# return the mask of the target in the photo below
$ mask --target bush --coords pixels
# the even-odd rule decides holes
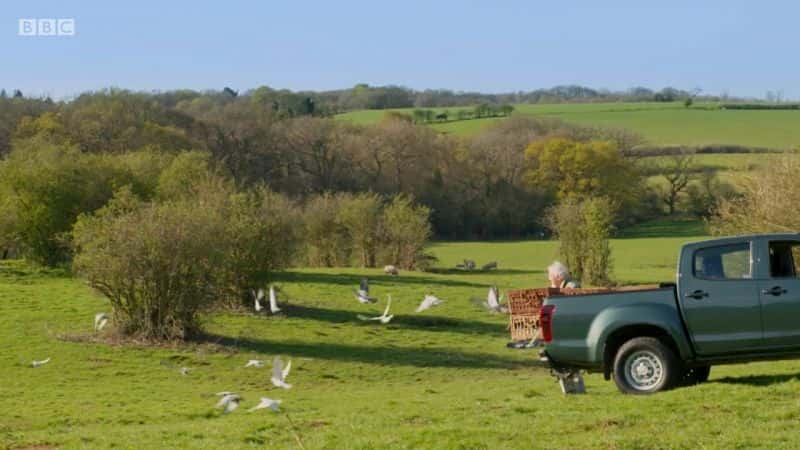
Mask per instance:
[[[226,290],[223,294],[232,302],[237,300],[249,302],[253,300],[249,296],[251,290],[269,283],[273,278],[275,273],[289,266],[298,246],[300,235],[297,225],[300,221],[299,214],[292,203],[282,195],[277,194],[262,186],[249,191],[230,195],[229,201],[216,207],[225,213],[225,231],[218,245],[224,247],[224,265],[220,268]]]
[[[112,196],[115,189],[132,181],[131,173],[121,167],[113,157],[82,153],[74,147],[55,145],[40,137],[28,140],[15,142],[14,148],[7,158],[0,162],[0,187],[4,200],[0,206],[0,213],[4,218],[0,223],[0,233],[4,242],[12,242],[19,246],[24,255],[35,262],[51,266],[69,260],[68,233],[79,215],[102,207]]]
[[[373,193],[363,193],[358,195],[340,197],[339,209],[336,217],[336,221],[346,234],[349,245],[349,253],[357,259],[357,264],[362,267],[375,267],[377,254],[379,247],[382,201],[381,197]]]
[[[345,196],[326,193],[310,198],[304,206],[303,222],[307,264],[311,266],[324,267],[344,266],[349,265],[349,246],[346,231],[342,228],[337,220],[338,211],[341,209],[342,201]]]
[[[559,240],[559,252],[561,260],[568,266],[573,276],[586,284],[604,286],[612,284],[611,277],[612,266],[609,239],[613,230],[613,222],[614,210],[606,197],[590,198],[582,200],[576,197],[571,197],[564,200],[549,211],[547,220],[549,226]]]
[[[384,263],[392,264],[405,269],[426,269],[432,260],[431,256],[425,254],[424,249],[430,239],[432,232],[429,220],[431,211],[427,206],[415,205],[411,196],[399,195],[393,198],[389,204],[385,206],[382,216],[382,227]]]
[[[721,199],[710,222],[710,229],[714,235],[723,235],[750,233],[797,232],[800,228],[800,211],[797,207],[800,202],[800,179],[797,175],[800,170],[800,157],[792,155],[776,160],[761,170],[743,178],[739,184],[741,193],[737,195],[729,195]]]
[[[218,298],[219,268],[225,266],[224,249],[216,240],[225,233],[223,217],[218,211],[189,202],[175,202],[131,208],[129,203],[113,201],[94,216],[83,215],[73,230],[74,243],[77,250],[73,263],[76,271],[86,276],[90,285],[108,298],[112,304],[116,325],[123,334],[150,340],[165,340],[182,339],[197,333],[200,328],[198,312]]]

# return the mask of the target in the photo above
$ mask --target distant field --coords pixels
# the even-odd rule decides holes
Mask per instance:
[[[710,105],[698,104],[688,110],[678,103],[597,103],[593,104],[526,104],[514,105],[518,114],[532,114],[558,118],[581,125],[623,128],[640,133],[653,145],[695,145],[726,144],[783,149],[796,148],[800,143],[800,111],[746,110],[716,110],[703,108]],[[502,118],[492,118],[449,122],[431,125],[436,129],[459,135],[468,135],[478,132],[483,127]],[[340,114],[338,118],[364,124],[378,122],[384,114],[380,109]],[[460,108],[445,108],[452,113]]]

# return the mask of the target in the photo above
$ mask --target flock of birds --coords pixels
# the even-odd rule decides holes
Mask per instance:
[[[273,361],[270,382],[276,387],[284,389],[291,389],[293,385],[285,382],[291,370],[291,359],[285,366],[280,357],[276,356]],[[265,293],[263,289],[251,292],[254,299],[254,308],[257,313],[268,311],[274,315],[282,311],[278,305],[276,291],[274,286],[269,286],[269,303],[268,308],[262,304],[265,298]],[[233,391],[224,391],[216,394],[219,398],[216,407],[222,409],[222,414],[227,414],[237,409],[244,398]],[[490,286],[486,300],[481,303],[484,308],[493,313],[502,313],[507,312],[507,307],[502,304],[502,296],[496,286]],[[369,295],[369,279],[363,278],[355,292],[355,297],[359,304],[376,304],[379,300]],[[356,315],[358,319],[364,321],[375,321],[386,325],[394,318],[394,314],[390,314],[391,302],[391,295],[388,295],[385,309],[381,315],[372,317],[361,314]],[[279,413],[282,400],[265,397],[261,397],[259,403],[248,410],[250,412],[263,409],[269,409]],[[429,293],[423,299],[414,312],[419,313],[444,303],[444,301]],[[101,331],[109,324],[110,316],[106,313],[97,313],[94,317],[94,328],[97,333]],[[247,361],[244,367],[259,369],[265,366],[264,360],[252,359]],[[37,368],[49,363],[52,359],[49,357],[43,360],[33,360],[30,367]],[[395,266],[389,265],[384,268],[385,273],[395,276],[400,274]],[[188,376],[190,371],[189,367],[180,367],[180,373],[184,376]],[[474,261],[465,260],[465,267],[475,269]],[[497,267],[496,261],[483,266],[483,271],[488,266]]]

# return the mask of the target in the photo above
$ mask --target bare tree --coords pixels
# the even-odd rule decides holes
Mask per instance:
[[[669,215],[673,214],[679,197],[686,189],[691,178],[691,173],[694,163],[694,159],[691,153],[685,151],[668,157],[668,163],[661,175],[667,180],[667,187],[663,194],[662,199],[667,206]]]

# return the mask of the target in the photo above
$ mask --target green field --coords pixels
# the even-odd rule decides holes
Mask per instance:
[[[515,114],[536,115],[559,118],[566,121],[583,125],[630,129],[641,134],[652,145],[692,145],[725,144],[782,149],[796,148],[800,143],[800,111],[782,110],[715,110],[710,105],[698,104],[687,110],[681,103],[591,103],[587,104],[515,104]],[[469,135],[477,132],[492,122],[503,118],[492,118],[449,122],[431,125],[436,129],[459,135]],[[364,124],[378,122],[384,114],[380,109],[340,114],[338,118]],[[452,112],[460,108],[446,108]]]
[[[190,344],[158,347],[111,344],[107,336],[92,333],[93,314],[109,310],[108,303],[63,271],[41,271],[19,262],[0,262],[0,396],[5,404],[0,417],[0,449],[33,446],[68,448],[299,448],[298,438],[306,449],[431,448],[795,448],[800,437],[796,427],[800,412],[796,399],[800,389],[800,362],[786,362],[714,367],[709,383],[643,398],[624,396],[598,374],[587,376],[588,395],[566,398],[532,351],[506,350],[505,317],[486,313],[472,302],[471,297],[483,297],[490,282],[503,288],[541,286],[545,281],[544,269],[556,253],[556,243],[547,241],[486,243],[441,243],[431,246],[442,267],[437,273],[403,273],[395,279],[374,270],[342,269],[302,269],[285,273],[280,281],[286,316],[261,318],[249,313],[214,313],[206,318],[207,339]],[[675,254],[682,242],[698,239],[702,229],[690,221],[643,224],[613,242],[617,278],[626,282],[648,282],[673,279]],[[356,313],[379,313],[384,303],[368,307],[355,302],[352,293],[361,276],[370,276],[373,295],[393,295],[396,319],[386,327],[357,321]],[[295,388],[280,392],[268,383],[269,369],[244,369],[244,363],[253,357],[271,361],[274,354],[292,359],[294,368],[288,380]],[[500,261],[498,272],[470,274],[446,269],[465,258]],[[216,391],[233,390],[245,397],[240,409],[225,417],[214,409]],[[246,411],[261,395],[284,400],[282,413]],[[442,306],[417,315],[412,311],[427,291],[447,301]],[[29,368],[30,360],[53,357],[48,366]],[[192,369],[187,377],[178,372],[182,365]]]

